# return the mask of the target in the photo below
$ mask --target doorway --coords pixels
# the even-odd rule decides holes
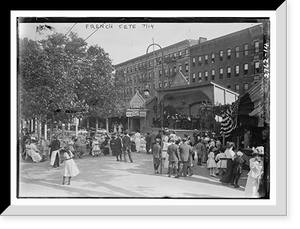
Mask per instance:
[[[140,117],[135,117],[131,118],[131,129],[130,127],[131,131],[136,132],[138,129],[140,132]]]

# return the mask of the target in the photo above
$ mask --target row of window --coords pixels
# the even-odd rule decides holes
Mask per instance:
[[[240,68],[239,64],[234,67],[234,72],[232,72],[232,67],[230,66],[229,65],[226,69],[226,73],[225,73],[223,68],[219,68],[219,73],[218,71],[219,79],[223,79],[224,77],[229,78],[230,78],[233,76],[237,77],[241,75]],[[254,74],[256,74],[260,73],[260,65],[259,61],[255,62],[254,63]],[[243,75],[246,76],[249,74],[249,65],[250,64],[246,63],[244,64],[243,65]],[[215,80],[216,74],[215,69],[213,69],[210,71],[211,80]],[[208,81],[209,73],[209,71],[205,70],[207,71],[204,71],[204,81]],[[194,83],[196,82],[196,77],[196,73],[193,73],[191,77],[191,82]],[[202,72],[198,72],[198,79],[197,81],[200,82],[202,81]]]
[[[233,71],[231,66],[228,66],[224,71],[224,68],[219,68],[218,72],[219,78],[220,79],[226,78],[230,78],[233,76],[237,77],[242,75],[246,77],[249,73],[249,64],[244,62],[242,71],[241,73],[240,66],[241,65],[235,65]],[[127,84],[136,83],[143,81],[147,81],[152,79],[152,75],[154,75],[154,79],[156,76],[156,72],[150,72],[143,74],[134,76],[130,78],[126,78],[125,81]],[[254,68],[253,73],[256,74],[260,73],[260,63],[261,62],[258,61],[254,62]],[[215,80],[216,73],[215,69],[211,69],[213,70],[210,70],[211,80]],[[207,70],[205,71],[204,72],[204,80],[208,82],[208,79],[209,71]],[[194,83],[196,82],[196,73],[193,73],[191,77],[191,82]],[[202,72],[198,72],[198,82],[201,82],[202,78]],[[170,75],[174,75],[173,72],[176,73],[176,69],[174,66],[174,69],[169,69],[169,71]],[[167,69],[165,69],[165,76],[167,76]],[[160,77],[162,72],[160,69],[159,71],[159,75]],[[185,67],[186,71],[188,71],[188,67]]]
[[[235,84],[234,86],[234,90],[235,92],[240,94],[241,93],[240,89],[240,84]],[[243,86],[243,92],[242,93],[246,93],[248,91],[249,87],[248,83],[244,83]],[[227,85],[228,90],[229,89],[233,89],[231,87],[231,85]]]
[[[218,56],[218,60],[222,62],[225,58],[228,60],[230,60],[234,54],[234,58],[238,58],[242,55],[240,54],[243,53],[243,56],[248,56],[250,51],[249,46],[249,44],[244,44],[243,47],[243,51],[242,49],[241,51],[239,46],[235,46],[233,55],[232,54],[232,49],[230,48],[229,47],[226,51],[226,57],[223,50],[220,50],[218,54],[212,53],[210,55],[210,62],[213,63],[217,60],[216,56]],[[135,65],[122,69],[125,73],[130,73],[153,66],[153,59],[151,60],[145,61]],[[181,57],[188,55],[189,55],[189,49],[185,49],[187,50],[183,50],[169,54],[164,56],[164,60]],[[202,66],[202,63],[207,64],[209,63],[209,55],[205,54],[204,56],[193,57],[192,60],[192,66],[195,67],[196,65],[196,59],[198,59],[198,66]],[[260,46],[259,41],[255,41],[254,44],[254,53],[259,53],[260,51]],[[156,57],[158,58],[155,58],[157,64],[161,61],[161,57]],[[188,71],[189,66],[186,62],[185,67],[185,71]],[[179,65],[180,70],[182,71],[182,67],[183,66]]]
[[[138,78],[140,80],[149,80],[152,78],[152,74],[154,74],[154,78],[156,77],[156,73],[155,72],[153,73],[149,72],[149,73],[142,74],[135,76],[131,79],[127,78],[126,81],[128,84],[132,79],[134,83],[138,82]],[[177,71],[177,66],[172,66],[174,67],[166,68],[164,70],[164,76],[168,77],[169,76],[173,76],[175,75]],[[179,71],[185,72],[188,73],[189,71],[189,63],[187,62],[183,64],[179,64]],[[245,45],[244,46],[244,54],[248,56],[248,44],[247,44]],[[259,69],[259,65],[258,61],[255,65],[255,73],[258,73]],[[256,47],[259,47],[259,42],[255,42],[255,49],[257,53],[260,50]],[[202,65],[202,58],[200,55],[198,58],[198,65]],[[192,66],[196,67],[196,58],[192,58]],[[205,62],[203,63],[207,64],[208,62],[208,55],[204,55]],[[230,55],[231,52],[229,48],[227,51],[227,58],[230,58],[231,54]],[[214,62],[215,58],[214,52],[213,54],[212,52],[211,59],[212,63]],[[238,77],[239,71],[239,66],[235,67],[236,74]],[[245,67],[244,65],[244,75],[247,75],[246,70],[247,72],[247,63]],[[220,51],[220,55],[219,57],[221,61],[223,57],[223,51]],[[238,48],[240,47],[236,47],[236,57],[239,57],[239,52],[237,52]],[[162,75],[162,71],[160,68],[158,72],[160,78]],[[227,68],[227,69],[230,74],[231,70],[230,67]],[[184,70],[183,68],[184,65]]]
[[[156,57],[153,61],[153,59],[150,59],[146,61],[141,62],[141,63],[124,68],[121,70],[125,73],[130,73],[141,70],[146,68],[153,67],[153,63],[155,59],[156,64],[161,63],[161,55],[160,57]],[[184,57],[187,55],[189,55],[189,49],[186,49],[179,51],[171,53],[171,54],[164,55],[164,61],[171,60],[173,59],[176,60],[179,58]]]
[[[132,81],[135,83],[142,80],[146,81],[147,80],[151,80],[153,76],[155,78],[157,77],[157,73],[152,71],[153,72],[148,72],[146,73],[133,76],[125,78],[126,83],[131,83]],[[168,68],[170,69],[165,68],[164,71],[164,76],[167,77],[173,76],[177,73],[177,69],[175,65],[174,67]],[[185,63],[185,72],[188,72],[189,70],[189,64],[187,63]],[[162,71],[160,68],[158,71],[158,76],[161,77],[162,75]],[[179,65],[179,70],[182,71],[182,65]]]
[[[250,49],[249,48],[249,44],[244,44],[243,46],[243,50],[241,51],[239,46],[236,46],[234,50],[234,57],[238,59],[243,51],[243,56],[248,56],[249,54]],[[209,56],[210,55],[206,54],[203,56],[198,56],[198,66],[201,66],[203,62],[205,63],[203,64],[208,64],[209,62]],[[255,41],[254,44],[254,53],[259,53],[260,51],[259,41]],[[232,49],[230,48],[229,47],[226,51],[226,59],[229,60],[232,58]],[[220,50],[218,54],[218,59],[219,61],[223,61],[225,59],[224,52],[223,50]],[[216,55],[213,51],[210,56],[211,56],[211,63],[214,63],[216,60]],[[196,65],[196,57],[193,57],[192,60],[192,66],[195,67]],[[204,61],[203,60],[204,57]]]

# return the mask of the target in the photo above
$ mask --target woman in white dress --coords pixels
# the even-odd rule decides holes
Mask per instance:
[[[60,151],[63,155],[62,156],[62,163],[64,163],[63,174],[63,178],[62,185],[67,184],[65,183],[66,179],[67,178],[68,178],[67,185],[70,185],[71,178],[76,176],[80,173],[78,168],[74,160],[73,161],[74,154],[69,150],[63,149]]]
[[[26,145],[25,148],[26,146],[26,153],[28,157],[31,157],[32,161],[36,163],[40,162],[42,159],[38,152],[38,150],[36,146],[32,141],[31,143]]]
[[[117,123],[114,123],[113,126],[113,132],[116,133],[117,133]]]
[[[137,131],[134,136],[133,139],[135,143],[137,152],[140,153],[141,139],[141,135],[139,131],[137,129]]]
[[[247,197],[256,198],[260,197],[258,191],[261,177],[263,173],[263,162],[261,157],[263,153],[263,150],[261,153],[256,149],[253,148],[253,153],[254,157],[249,160],[249,164],[250,170],[248,174],[247,173],[248,176],[246,185],[245,190],[245,196]]]
[[[123,125],[120,123],[118,127],[118,132],[121,133],[122,133]]]
[[[222,153],[217,154],[215,158],[215,159],[217,162],[217,167],[218,171],[216,175],[220,174],[223,175],[224,175],[225,172],[227,167],[227,162],[225,153],[224,153],[220,152]]]

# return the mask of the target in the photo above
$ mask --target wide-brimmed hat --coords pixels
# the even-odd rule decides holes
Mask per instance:
[[[243,156],[243,153],[240,151],[239,151],[235,154],[238,156]]]
[[[256,146],[256,151],[257,151],[259,155],[264,155],[264,147],[262,146],[258,146],[257,148]]]
[[[176,140],[175,138],[171,138],[170,141],[170,142],[174,142],[175,144]]]

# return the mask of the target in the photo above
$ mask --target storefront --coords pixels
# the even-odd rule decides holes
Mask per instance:
[[[142,131],[144,127],[148,126],[149,124],[147,121],[147,114],[149,111],[145,106],[145,100],[139,92],[136,92],[136,93],[133,97],[130,102],[130,108],[126,110],[126,115],[128,123],[127,124],[127,130],[128,128],[129,132],[133,132],[138,131],[136,130]]]

